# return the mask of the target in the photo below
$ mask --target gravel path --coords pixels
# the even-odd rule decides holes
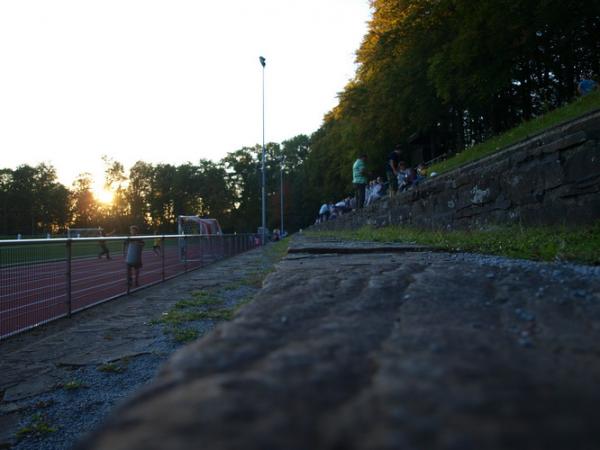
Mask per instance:
[[[174,325],[160,321],[170,311],[183,309],[176,307],[180,300],[194,299],[198,293],[210,295],[211,301],[218,302],[219,311],[233,312],[238,305],[245,302],[255,294],[263,277],[272,267],[276,257],[257,249],[159,285],[86,311],[68,320],[62,320],[0,342],[1,379],[0,386],[0,448],[12,448],[20,450],[46,449],[50,450],[69,449],[86,433],[98,426],[111,411],[133,393],[152,380],[159,368],[183,343],[176,341],[175,331],[193,331],[191,337],[202,336],[221,321],[208,318],[184,322]]]

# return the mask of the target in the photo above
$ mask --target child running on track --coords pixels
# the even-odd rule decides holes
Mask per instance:
[[[133,237],[137,235],[140,229],[136,225],[132,225],[130,228],[130,238],[124,242],[124,253],[127,266],[127,282],[129,287],[132,286],[133,281],[135,281],[135,287],[139,286],[139,272],[142,265],[142,253],[145,242],[141,239],[134,239]],[[134,276],[133,280],[132,272]]]
[[[98,241],[101,250],[98,256],[99,259],[101,259],[103,255],[106,255],[106,259],[111,259],[110,255],[109,248],[108,248],[105,240],[102,239]],[[109,233],[105,233],[103,229],[99,228],[99,236],[102,237],[110,236],[114,233],[114,229],[113,231]]]
[[[155,237],[153,242],[153,246],[152,249],[155,255],[160,256],[161,252],[161,237],[156,234],[159,232],[155,231],[154,233]]]

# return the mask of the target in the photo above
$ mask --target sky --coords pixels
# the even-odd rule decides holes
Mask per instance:
[[[103,154],[129,167],[136,161],[179,164],[204,158],[216,161],[232,151],[262,142],[262,69],[258,57],[265,56],[265,141],[280,142],[299,134],[310,134],[320,127],[324,115],[337,104],[337,94],[355,74],[355,54],[365,34],[370,17],[369,0],[231,0],[220,2],[204,0],[95,0],[0,0],[0,168],[14,168],[21,164],[51,163],[57,170],[60,181],[69,186],[79,173],[90,172],[101,187],[104,169]]]

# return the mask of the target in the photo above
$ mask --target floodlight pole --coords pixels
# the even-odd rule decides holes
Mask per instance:
[[[261,212],[262,218],[261,241],[262,245],[264,246],[266,242],[266,188],[266,172],[265,167],[266,159],[265,136],[265,71],[266,59],[260,55],[259,60],[262,67],[262,139],[262,160],[261,164],[262,170],[261,197],[262,210]]]
[[[280,175],[280,237],[282,237],[284,232],[284,194],[283,175],[285,160],[285,156],[281,156]]]

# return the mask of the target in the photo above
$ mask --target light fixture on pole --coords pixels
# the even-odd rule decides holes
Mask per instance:
[[[284,235],[284,193],[283,176],[285,161],[285,155],[283,155],[280,160],[280,236],[283,237]]]
[[[265,188],[266,180],[266,172],[265,167],[266,159],[265,136],[265,82],[264,84],[265,76],[265,71],[266,59],[260,55],[259,60],[263,70],[262,71],[262,132],[263,132],[261,169],[262,173],[261,192],[261,214],[262,218],[261,235],[261,244],[265,246],[266,240],[266,186]]]

